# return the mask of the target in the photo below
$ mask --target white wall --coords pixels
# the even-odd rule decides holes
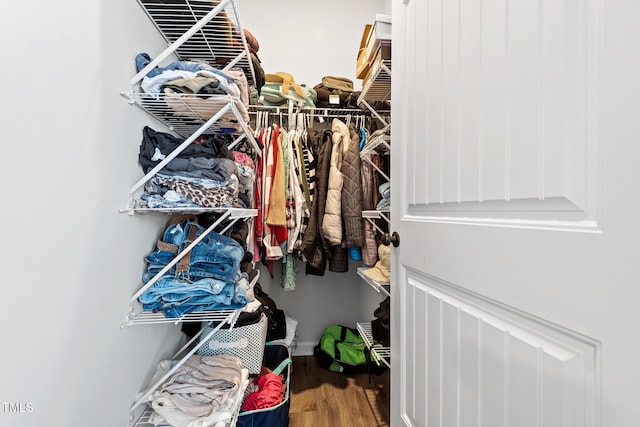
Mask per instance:
[[[312,87],[321,82],[322,77],[329,75],[346,77],[352,80],[356,89],[360,91],[362,81],[355,78],[356,61],[360,42],[365,25],[374,21],[375,13],[390,13],[390,8],[386,4],[391,0],[324,0],[320,2],[313,0],[269,0],[238,0],[239,14],[242,25],[250,31],[260,42],[259,56],[266,74],[282,71],[291,73],[297,82]]]
[[[24,413],[9,412],[7,405],[0,405],[0,425],[13,427],[42,425],[76,427],[89,425],[111,427],[128,425],[128,408],[158,359],[172,355],[179,334],[176,326],[141,326],[119,329],[125,317],[129,295],[139,286],[145,252],[151,249],[165,219],[153,216],[128,216],[117,211],[126,205],[127,190],[141,175],[136,162],[143,124],[150,122],[146,115],[120,97],[134,71],[133,59],[138,50],[158,49],[161,42],[137,4],[130,0],[71,0],[55,2],[37,0],[33,2],[6,2],[0,15],[0,57],[3,61],[0,76],[6,83],[0,101],[2,132],[2,208],[3,248],[0,262],[2,295],[0,301],[2,348],[0,355],[0,402],[23,404]]]
[[[390,0],[359,0],[355,1],[327,0],[320,2],[308,0],[295,1],[287,0],[238,0],[241,24],[256,37],[260,44],[259,56],[266,74],[282,71],[291,73],[298,83],[314,86],[326,75],[341,76],[352,79],[356,90],[360,90],[362,81],[355,78],[356,59],[363,30],[366,24],[373,22],[376,13],[390,13]],[[357,322],[373,319],[372,313],[382,298],[356,275],[356,269],[362,263],[350,261],[349,273],[332,273],[327,271],[325,277],[305,276],[303,263],[298,262],[297,286],[294,291],[284,291],[280,286],[280,265],[275,268],[273,281],[263,267],[260,281],[264,288],[285,312],[299,321],[297,333],[298,348],[294,354],[311,354],[313,345],[317,343],[325,327],[335,323],[355,327]]]

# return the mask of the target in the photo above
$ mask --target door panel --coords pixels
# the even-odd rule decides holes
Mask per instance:
[[[455,0],[398,0],[393,3],[392,170],[392,229],[399,232],[402,244],[392,250],[392,426],[439,426],[542,427],[569,426],[628,427],[640,425],[636,386],[640,381],[637,305],[640,298],[637,238],[640,234],[637,160],[640,156],[640,43],[640,3],[629,0]]]
[[[600,343],[491,300],[470,293],[466,290],[414,271],[408,271],[407,281],[409,301],[402,306],[408,311],[401,321],[401,330],[405,332],[401,349],[401,377],[407,399],[402,411],[412,425],[477,426],[595,426],[598,413],[596,379],[598,374]]]
[[[571,221],[594,219],[594,212],[585,212],[587,193],[594,199],[597,180],[594,133],[597,128],[597,104],[589,99],[597,94],[597,83],[592,76],[598,69],[584,66],[598,56],[598,31],[595,1],[574,1],[530,0],[517,2],[466,0],[455,1],[427,0],[406,5],[408,49],[404,80],[412,82],[405,97],[410,131],[416,133],[403,142],[407,147],[405,164],[409,165],[407,177],[409,183],[420,183],[407,188],[407,209],[418,215],[486,217],[489,210],[491,217],[518,219],[567,219]],[[556,211],[567,212],[558,218]],[[550,210],[553,214],[539,215]]]

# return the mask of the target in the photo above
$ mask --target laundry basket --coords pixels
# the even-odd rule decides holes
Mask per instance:
[[[264,365],[272,370],[277,375],[283,374],[285,378],[285,395],[283,401],[273,407],[261,409],[240,412],[237,420],[236,427],[287,427],[289,423],[290,391],[291,358],[289,356],[289,350],[286,346],[280,345],[266,345],[265,350]]]
[[[259,374],[261,369],[267,330],[267,317],[262,313],[260,320],[256,323],[243,326],[238,326],[228,329],[220,329],[213,334],[210,339],[199,348],[198,353],[205,356],[221,354],[232,354],[237,356],[242,360],[243,368],[245,368],[252,374]],[[211,326],[204,326],[201,338],[207,336],[212,330]]]

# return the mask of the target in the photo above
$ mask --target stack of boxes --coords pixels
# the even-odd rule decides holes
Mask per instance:
[[[365,87],[370,80],[376,78],[376,74],[380,69],[380,64],[384,63],[390,70],[391,54],[391,15],[376,14],[373,24],[367,24],[364,30],[359,49],[356,67],[356,77],[363,80],[363,87]]]

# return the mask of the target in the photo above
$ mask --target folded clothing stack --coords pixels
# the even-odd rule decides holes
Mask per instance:
[[[229,425],[235,411],[244,395],[244,389],[248,382],[248,371],[242,369],[241,361],[235,356],[225,354],[221,355],[209,356],[192,355],[171,375],[161,385],[153,394],[151,398],[151,405],[154,411],[150,421],[155,425],[170,425],[175,427],[204,426],[216,427]],[[155,377],[163,375],[177,363],[173,361],[162,361],[158,367]]]

